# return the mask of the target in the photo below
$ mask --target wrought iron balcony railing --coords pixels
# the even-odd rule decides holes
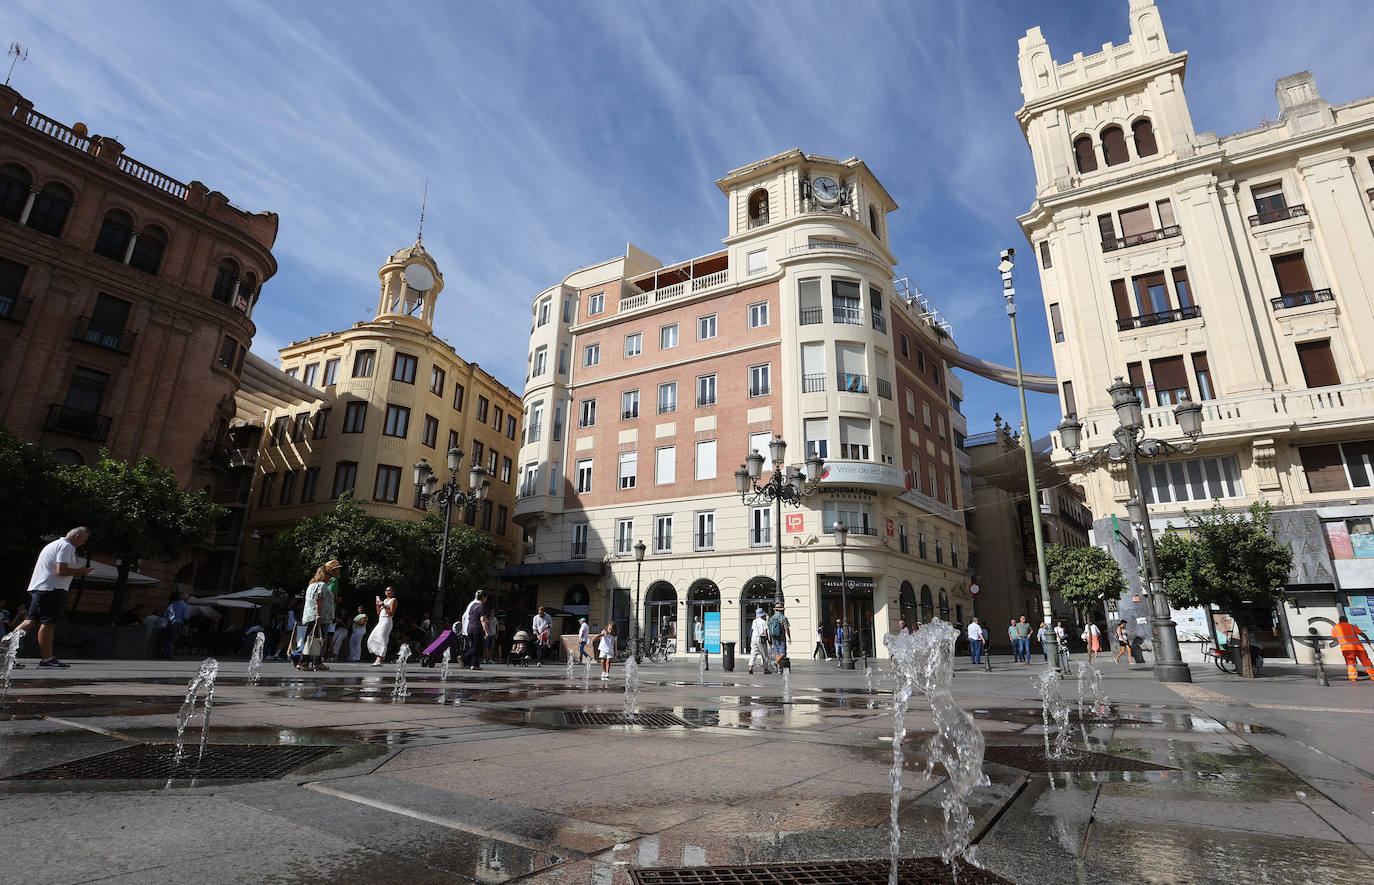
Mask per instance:
[[[1117,319],[1119,331],[1137,329],[1195,318],[1201,316],[1200,306],[1196,305],[1132,317]]]
[[[1102,252],[1109,252],[1133,246],[1181,236],[1181,228],[1177,225],[1171,225],[1163,228],[1138,233],[1119,238],[1104,238],[1102,242]]]
[[[1269,210],[1252,215],[1248,217],[1249,226],[1254,227],[1296,217],[1306,217],[1308,213],[1303,203],[1292,206]]]
[[[1334,301],[1334,296],[1330,287],[1316,290],[1308,290],[1284,294],[1270,299],[1272,310],[1276,312],[1280,310],[1298,307],[1317,303]]]

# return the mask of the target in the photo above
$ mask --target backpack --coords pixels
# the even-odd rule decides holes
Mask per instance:
[[[770,618],[768,625],[768,634],[770,638],[776,641],[782,641],[784,637],[784,632],[782,624],[782,616],[775,614]]]
[[[178,621],[175,608],[173,604],[169,604],[164,613],[163,619],[166,623],[166,625],[173,625],[179,622]]]

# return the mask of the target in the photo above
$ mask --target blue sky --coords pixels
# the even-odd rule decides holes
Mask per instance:
[[[1127,0],[1044,3],[1012,2],[584,2],[83,2],[8,0],[0,9],[0,39],[30,48],[12,83],[45,114],[120,139],[130,155],[180,180],[200,179],[242,208],[279,213],[278,274],[264,287],[254,351],[269,358],[285,343],[372,316],[377,296],[376,269],[390,252],[413,241],[424,182],[430,180],[424,242],[446,273],[435,330],[518,392],[522,388],[531,298],[575,269],[622,253],[628,240],[668,262],[718,249],[728,217],[715,181],[728,170],[790,148],[866,161],[901,206],[889,221],[898,266],[950,318],[962,349],[1007,364],[1012,356],[995,268],[1001,248],[1017,247],[1023,352],[1028,370],[1052,371],[1037,274],[1015,220],[1034,198],[1030,158],[1013,115],[1020,103],[1015,43],[1028,27],[1040,24],[1058,61],[1127,39]],[[1196,129],[1230,134],[1276,116],[1274,80],[1310,68],[1324,96],[1335,104],[1374,93],[1369,61],[1372,3],[1160,0],[1171,47],[1190,51],[1187,92]],[[1015,390],[964,374],[970,433],[990,428],[993,413],[1017,415]],[[1031,395],[1032,428],[1039,437],[1060,419],[1054,397]]]

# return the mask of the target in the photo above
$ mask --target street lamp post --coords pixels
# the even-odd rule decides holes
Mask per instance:
[[[1171,617],[1158,566],[1148,508],[1139,491],[1138,459],[1190,453],[1198,450],[1197,438],[1202,434],[1202,405],[1184,399],[1174,410],[1175,420],[1187,440],[1180,445],[1145,437],[1141,401],[1132,385],[1119,376],[1108,390],[1120,424],[1113,432],[1115,442],[1080,453],[1082,425],[1074,416],[1066,417],[1058,427],[1063,445],[1077,463],[1085,466],[1100,462],[1126,462],[1131,480],[1136,486],[1138,494],[1126,503],[1131,521],[1141,526],[1146,558],[1146,570],[1156,657],[1154,672],[1160,682],[1191,682],[1189,668],[1181,659],[1176,627]]]
[[[414,481],[416,489],[416,502],[419,507],[433,507],[442,511],[444,523],[442,537],[440,565],[436,592],[431,618],[435,625],[444,623],[445,579],[447,564],[447,548],[453,508],[479,504],[486,498],[490,482],[481,466],[474,462],[469,471],[469,489],[465,491],[459,487],[458,475],[463,456],[461,449],[454,445],[447,453],[447,463],[451,477],[441,485],[428,462],[423,458],[414,465]]]
[[[640,539],[633,547],[636,561],[635,619],[632,637],[634,655],[636,663],[642,663],[643,658],[641,620],[640,589],[642,564],[648,546]]]
[[[763,502],[774,502],[776,516],[774,525],[776,582],[775,591],[775,606],[784,605],[782,563],[782,503],[798,506],[803,498],[819,491],[819,481],[824,465],[822,458],[815,453],[806,459],[807,473],[794,466],[783,468],[787,443],[777,434],[769,444],[773,474],[760,486],[764,456],[755,450],[748,454],[746,461],[735,473],[737,488],[743,503],[750,506]]]
[[[1015,249],[1007,249],[1002,252],[998,269],[1002,277],[1003,291],[1011,329],[1022,422],[1022,447],[1025,454],[1029,501],[1043,612],[1045,635],[1044,650],[1057,670],[1060,666],[1057,636],[1051,628],[1053,617],[1051,597],[1044,546],[1044,536],[1032,445],[1033,439],[1029,425],[1026,392],[1020,352],[1016,315],[1015,294],[1012,275]]]
[[[833,531],[836,543],[840,553],[842,598],[842,620],[841,627],[844,638],[844,652],[839,661],[839,666],[843,669],[855,669],[855,663],[853,655],[853,639],[848,618],[847,595],[847,574],[845,566],[845,551],[847,540],[848,528],[844,523],[836,522],[833,526]]]

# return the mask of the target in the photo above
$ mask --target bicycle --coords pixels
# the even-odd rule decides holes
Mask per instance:
[[[671,658],[675,649],[675,641],[660,635],[651,638],[646,641],[644,655],[651,661],[661,663],[667,663]]]
[[[1202,643],[1202,653],[1204,658],[1212,661],[1219,671],[1229,674],[1237,673],[1240,657],[1240,648],[1239,641],[1233,644],[1228,643],[1224,648],[1218,645],[1212,637],[1199,637]],[[1264,657],[1258,646],[1252,643],[1250,647],[1250,653],[1253,671],[1258,671],[1263,667]]]

